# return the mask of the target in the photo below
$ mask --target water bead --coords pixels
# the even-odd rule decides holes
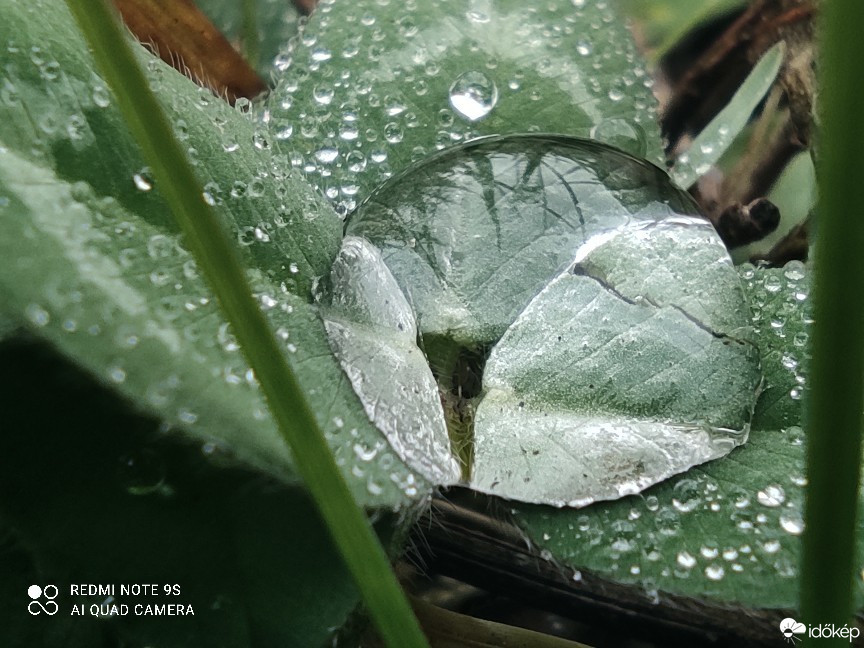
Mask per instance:
[[[477,121],[487,116],[494,108],[498,100],[498,90],[496,84],[484,73],[476,71],[468,71],[458,76],[451,85],[449,91],[449,98],[450,104],[458,115],[469,121]]]

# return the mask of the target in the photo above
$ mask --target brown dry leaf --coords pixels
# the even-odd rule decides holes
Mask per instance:
[[[126,25],[142,43],[149,47],[162,59],[199,84],[207,87],[233,104],[238,97],[253,98],[266,89],[266,84],[191,0],[113,0]]]

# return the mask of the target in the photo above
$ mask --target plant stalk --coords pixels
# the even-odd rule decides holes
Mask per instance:
[[[253,67],[257,67],[260,61],[260,42],[258,29],[257,0],[242,0],[243,15],[242,40],[242,44],[243,52],[248,63]]]
[[[83,33],[129,127],[152,170],[159,191],[167,201],[202,272],[206,276],[258,380],[281,435],[293,452],[296,468],[315,501],[335,543],[362,594],[367,608],[385,643],[393,648],[426,647],[427,643],[383,549],[362,510],[356,505],[331,453],[315,417],[265,317],[254,300],[236,249],[216,216],[203,198],[203,189],[147,81],[116,16],[105,0],[66,0]]]
[[[818,235],[814,257],[814,321],[811,346],[810,390],[807,397],[806,420],[808,444],[807,469],[809,485],[806,498],[801,581],[801,611],[806,625],[830,623],[841,626],[852,623],[852,588],[855,559],[855,538],[861,447],[861,428],[864,405],[864,217],[864,125],[859,108],[864,104],[864,87],[859,74],[864,65],[864,41],[859,34],[864,26],[864,3],[859,0],[833,0],[821,3],[820,113]],[[848,638],[813,640],[819,646],[848,645]]]

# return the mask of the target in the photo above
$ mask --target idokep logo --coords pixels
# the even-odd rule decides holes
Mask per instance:
[[[806,626],[792,618],[785,618],[780,623],[780,629],[787,642],[793,644],[797,641],[801,641],[801,637],[796,635],[802,635],[806,633]]]
[[[792,618],[785,618],[780,623],[780,629],[788,643],[794,643],[801,640],[802,636],[806,636],[812,639],[827,638],[834,638],[847,639],[850,643],[860,636],[860,629],[856,626],[828,624],[815,624],[808,627]]]
[[[32,599],[28,605],[28,610],[31,615],[38,615],[44,613],[50,616],[56,614],[59,608],[58,604],[54,600],[57,596],[59,592],[57,587],[53,585],[47,585],[43,588],[38,585],[32,585],[27,589],[28,596]],[[45,602],[41,600],[44,596]]]

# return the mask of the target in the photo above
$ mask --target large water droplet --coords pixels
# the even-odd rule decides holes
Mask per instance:
[[[458,76],[450,87],[449,94],[450,104],[459,115],[472,122],[485,118],[492,110],[498,101],[498,89],[494,82],[483,73],[475,71],[469,71]]]

